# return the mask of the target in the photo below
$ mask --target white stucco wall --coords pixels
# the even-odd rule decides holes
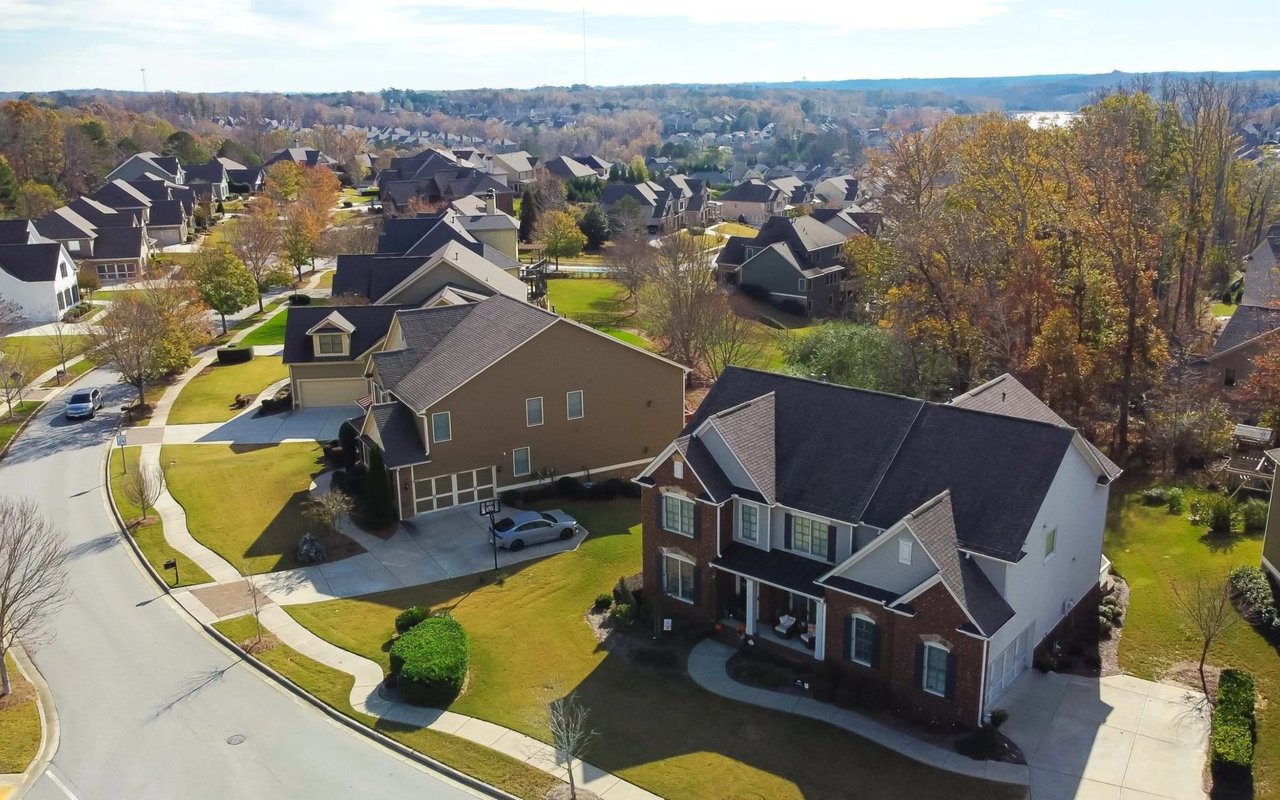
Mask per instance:
[[[0,296],[13,301],[19,305],[26,320],[33,323],[42,323],[53,322],[60,318],[64,310],[59,308],[58,294],[70,289],[74,295],[77,281],[75,264],[64,249],[60,255],[58,274],[53,282],[27,282],[19,280],[3,270],[0,270]]]

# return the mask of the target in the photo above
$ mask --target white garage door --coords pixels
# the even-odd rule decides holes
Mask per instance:
[[[493,498],[495,494],[495,470],[492,466],[475,470],[470,470],[448,475],[416,481],[414,485],[415,499],[415,513],[419,514]]]
[[[1015,638],[1000,655],[996,656],[988,665],[987,676],[987,710],[1011,686],[1013,682],[1027,667],[1027,644],[1029,640],[1030,627]]]
[[[300,407],[312,407],[354,405],[357,399],[368,393],[367,382],[361,378],[350,378],[346,379],[315,379],[298,381]]]

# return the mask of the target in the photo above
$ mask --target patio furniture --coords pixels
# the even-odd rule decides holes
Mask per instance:
[[[800,638],[807,648],[814,649],[816,641],[816,625],[810,622],[805,630],[800,633]]]
[[[785,638],[790,638],[793,634],[793,630],[797,622],[796,617],[789,615],[782,615],[774,629],[780,635]]]

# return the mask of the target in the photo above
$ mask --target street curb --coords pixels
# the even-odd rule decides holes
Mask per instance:
[[[58,396],[62,390],[71,386],[94,370],[92,369],[74,377],[64,385],[57,387],[53,393],[40,402],[39,406],[25,419],[4,447],[0,449],[0,460],[4,459],[19,437],[39,414],[47,403]]]
[[[37,705],[41,726],[41,742],[35,757],[22,774],[22,779],[11,796],[11,800],[17,800],[25,796],[51,763],[60,743],[60,721],[51,691],[47,683],[24,649],[20,645],[16,645],[10,650],[20,671],[35,688],[37,695]]]
[[[234,655],[295,696],[318,709],[336,722],[403,757],[497,800],[521,800],[515,796],[481,781],[444,763],[437,761],[402,744],[339,711],[308,692],[257,658],[245,652],[218,630],[194,617],[182,604],[176,603],[211,639]],[[112,512],[122,536],[128,543],[137,560],[165,594],[172,596],[172,589],[145,557],[129,532],[119,511],[109,487],[110,445],[103,461],[104,486]]]

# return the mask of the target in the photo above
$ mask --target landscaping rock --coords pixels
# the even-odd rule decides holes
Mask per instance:
[[[303,565],[311,565],[323,562],[326,556],[325,547],[315,535],[309,532],[303,535],[299,540],[295,550],[296,560]]]

